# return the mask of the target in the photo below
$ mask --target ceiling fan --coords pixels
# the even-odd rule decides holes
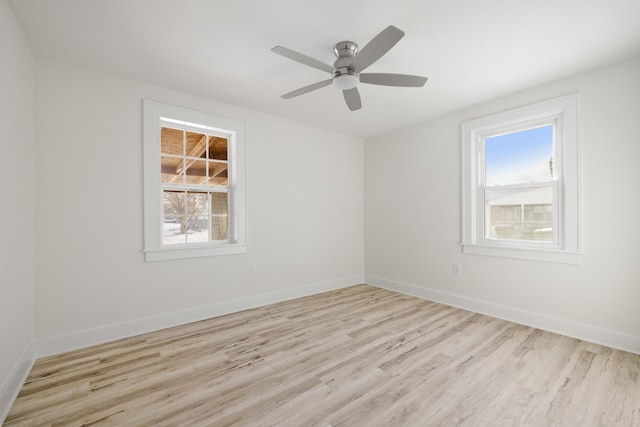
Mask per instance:
[[[382,31],[360,50],[357,44],[351,41],[343,41],[336,44],[334,48],[334,52],[337,58],[332,66],[300,53],[281,46],[277,46],[271,49],[273,52],[295,61],[331,74],[331,78],[298,89],[281,96],[285,100],[314,91],[332,84],[342,91],[346,104],[351,111],[361,109],[361,100],[357,87],[359,83],[363,83],[388,86],[409,87],[422,87],[427,82],[427,77],[401,74],[379,73],[361,73],[388,52],[404,35],[403,31],[394,26],[390,25]]]

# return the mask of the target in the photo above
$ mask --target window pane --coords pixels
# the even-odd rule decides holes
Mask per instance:
[[[184,131],[180,130],[162,127],[161,130],[161,154],[173,154],[183,156],[183,135]]]
[[[180,217],[165,217],[163,223],[163,245],[167,245],[182,244],[186,243],[186,233],[182,229],[181,225],[182,221]]]
[[[183,183],[183,176],[182,172],[183,166],[183,159],[175,157],[161,156],[161,182],[172,183]]]
[[[206,161],[200,160],[186,160],[186,164],[187,166],[185,180],[187,183],[194,184],[206,184]]]
[[[185,211],[185,192],[181,191],[163,191],[163,207],[164,217],[167,218],[175,219],[179,216],[184,215]]]
[[[552,206],[553,192],[550,186],[520,189],[498,190],[485,190],[485,237],[492,239],[504,239],[553,242]]]
[[[186,132],[186,150],[185,155],[189,157],[206,158],[207,137],[203,134],[190,132]]]
[[[207,216],[199,216],[197,217],[191,217],[191,223],[188,230],[187,235],[187,243],[202,242],[208,242],[208,235],[209,225]]]
[[[209,161],[209,185],[222,186],[228,186],[228,162],[223,162]]]
[[[193,219],[194,221],[196,216],[202,216],[207,214],[209,208],[208,203],[208,193],[204,192],[186,192],[186,197],[187,205],[184,214],[194,217]]]
[[[185,193],[177,191],[163,191],[163,244],[182,244],[186,243],[186,233],[183,226],[184,222],[183,213],[184,215],[185,197]]]
[[[209,159],[216,160],[228,160],[228,152],[227,150],[228,140],[225,138],[214,136],[209,136]]]
[[[228,193],[211,193],[211,240],[229,240],[228,231]]]
[[[486,186],[546,181],[553,179],[553,125],[535,128],[493,137],[485,139],[485,160]]]
[[[208,197],[208,193],[186,192],[186,199],[185,226],[187,236],[187,243],[208,241],[208,223],[206,215],[209,209]]]

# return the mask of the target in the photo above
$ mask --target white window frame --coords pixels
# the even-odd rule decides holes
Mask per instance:
[[[578,93],[464,122],[461,127],[462,139],[462,245],[463,253],[575,264],[581,263],[580,175],[579,152]],[[527,184],[492,186],[485,186],[485,175],[484,142],[486,138],[542,126],[550,124],[554,125],[554,176],[552,180]],[[541,242],[485,238],[485,190],[550,186],[553,194],[553,224],[554,234],[552,242]]]
[[[144,255],[147,262],[210,256],[237,254],[246,253],[248,248],[247,237],[246,184],[246,147],[244,122],[144,99],[143,104],[143,146],[144,188]],[[211,241],[177,245],[162,245],[163,187],[161,182],[160,141],[160,128],[167,125],[166,118],[177,123],[183,122],[180,127],[187,129],[193,124],[207,127],[212,132],[228,137],[228,178],[229,210],[228,214],[229,240],[222,242]]]

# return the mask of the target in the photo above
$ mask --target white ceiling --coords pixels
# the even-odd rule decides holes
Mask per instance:
[[[9,0],[35,54],[104,71],[361,137],[373,136],[534,85],[624,59],[640,56],[640,0],[318,0]],[[405,31],[405,38],[366,71],[423,75],[430,78],[424,88],[395,88],[361,84],[362,110],[349,112],[339,91],[331,86],[287,101],[279,95],[330,77],[326,73],[289,60],[269,50],[279,44],[332,65],[334,44],[349,39],[363,46],[390,23]]]

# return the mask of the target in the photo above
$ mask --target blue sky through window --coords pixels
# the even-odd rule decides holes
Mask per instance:
[[[485,139],[485,158],[486,186],[543,181],[551,180],[550,160],[553,156],[553,125],[545,126],[488,138]]]

